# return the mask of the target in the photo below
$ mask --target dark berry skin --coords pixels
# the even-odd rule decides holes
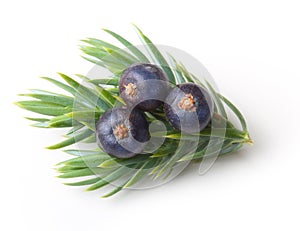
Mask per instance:
[[[148,128],[148,124],[142,112],[135,109],[131,111],[125,107],[121,107],[119,108],[114,108],[105,112],[98,121],[96,125],[96,136],[98,145],[103,149],[103,151],[115,157],[120,158],[129,158],[134,156],[139,153],[141,153],[143,149],[150,137]]]
[[[161,105],[168,93],[168,81],[166,76],[162,70],[157,66],[152,64],[142,63],[137,63],[130,66],[124,70],[120,78],[119,83],[119,91],[120,95],[126,103],[128,105],[136,107],[142,110],[148,111],[153,110]]]
[[[187,133],[192,133],[199,132],[207,126],[210,121],[213,111],[214,106],[213,101],[211,97],[207,91],[203,88],[193,83],[184,83],[176,86],[170,93],[167,97],[164,107],[165,115],[168,121],[175,129],[180,130]]]

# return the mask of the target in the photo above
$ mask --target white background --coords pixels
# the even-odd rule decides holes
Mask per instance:
[[[90,231],[99,230],[231,230],[300,230],[299,215],[300,200],[299,179],[300,175],[299,126],[300,30],[299,1],[286,0],[218,1],[214,0],[196,1],[80,1],[27,1],[8,1],[0,3],[1,43],[0,55],[1,61],[0,107],[1,165],[0,169],[1,183],[1,230],[51,231],[80,230]],[[42,148],[59,140],[60,132],[33,128],[21,117],[29,114],[11,104],[19,99],[16,94],[25,92],[29,88],[47,88],[52,87],[37,76],[56,76],[55,71],[71,74],[88,72],[92,65],[80,58],[78,47],[79,40],[86,37],[99,37],[114,42],[99,29],[105,27],[124,35],[135,43],[139,43],[130,22],[135,22],[154,42],[177,47],[191,54],[207,67],[224,95],[231,99],[241,110],[247,119],[255,145],[247,147],[237,153],[219,159],[205,176],[197,176],[197,166],[190,168],[170,183],[150,190],[123,192],[109,199],[100,199],[100,192],[84,193],[82,188],[73,188],[63,185],[53,169],[54,164],[68,157],[60,151],[49,151]]]

